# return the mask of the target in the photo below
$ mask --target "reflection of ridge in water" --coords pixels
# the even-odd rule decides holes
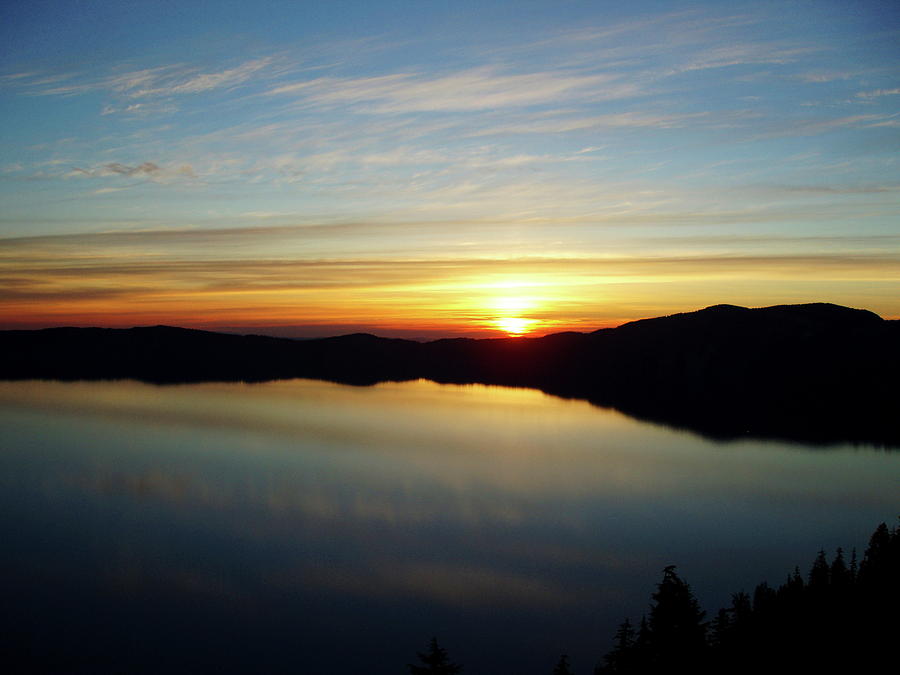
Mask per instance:
[[[704,605],[724,604],[732,590],[791,568],[824,541],[847,541],[895,506],[896,455],[843,448],[824,454],[772,442],[736,441],[724,453],[720,445],[578,402],[558,399],[533,390],[411,382],[361,388],[297,379],[256,385],[213,384],[158,387],[131,382],[0,383],[0,422],[8,440],[3,445],[2,532],[12,554],[6,566],[13,616],[29,615],[46,627],[69,626],[74,638],[91,644],[91,635],[112,636],[164,670],[153,653],[192,658],[191,645],[165,626],[191,627],[182,634],[213,644],[236,670],[252,668],[240,646],[254,645],[275,660],[297,658],[321,672],[351,636],[368,636],[344,665],[361,671],[367,662],[404,663],[421,639],[422,626],[451,633],[480,656],[460,652],[460,661],[484,663],[493,673],[512,666],[525,673],[563,644],[581,663],[598,658],[597,630],[610,634],[623,615],[645,602],[647,586],[671,559],[706,583]],[[76,607],[47,598],[86,597],[76,611],[96,618],[75,622]],[[113,626],[96,624],[110,614],[124,618]]]

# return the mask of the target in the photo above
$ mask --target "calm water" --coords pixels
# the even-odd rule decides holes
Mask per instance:
[[[31,649],[59,669],[188,672],[200,670],[317,673],[401,673],[434,634],[469,674],[550,673],[560,653],[569,653],[576,673],[590,673],[624,615],[638,620],[665,565],[676,564],[709,613],[763,579],[779,584],[795,564],[806,570],[819,548],[863,546],[879,521],[896,522],[900,454],[849,446],[821,449],[758,440],[718,444],[684,432],[643,424],[612,411],[527,390],[414,382],[359,388],[296,379],[264,384],[210,384],[159,387],[132,382],[76,383],[0,382],[0,528],[4,630],[19,651]]]

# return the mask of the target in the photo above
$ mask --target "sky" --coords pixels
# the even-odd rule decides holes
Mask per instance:
[[[871,310],[887,318],[900,318],[900,8],[896,2],[774,2],[390,1],[372,2],[35,0],[2,3],[0,20],[0,327],[168,325],[305,337],[363,331],[402,337],[537,335],[566,330],[586,330],[723,303],[751,306],[827,301]]]

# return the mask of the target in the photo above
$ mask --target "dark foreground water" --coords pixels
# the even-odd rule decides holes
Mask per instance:
[[[681,431],[640,423],[614,412],[528,390],[415,382],[359,388],[296,379],[263,384],[210,384],[159,387],[132,382],[0,382],[0,578],[4,663],[22,662],[60,672],[202,672],[401,673],[434,634],[469,675],[550,673],[560,653],[569,653],[575,672],[589,674],[624,615],[639,619],[664,566],[674,563],[710,613],[764,578],[777,585],[796,564],[806,571],[819,548],[861,547],[879,522],[897,520],[900,454],[863,447],[812,448],[773,442],[749,441],[718,444]]]

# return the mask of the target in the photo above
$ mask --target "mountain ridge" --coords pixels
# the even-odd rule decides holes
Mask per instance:
[[[817,442],[845,440],[900,444],[900,398],[894,385],[900,376],[900,322],[885,320],[870,311],[823,303],[752,308],[718,304],[700,310],[644,319],[586,333],[562,332],[538,337],[452,338],[423,342],[358,333],[306,340],[223,333],[159,325],[123,329],[58,327],[31,331],[0,331],[0,379],[135,379],[157,383],[209,381],[253,381],[305,377],[359,385],[424,378],[443,383],[478,383],[537,388],[548,393],[618,409],[639,418],[687,428],[718,438],[736,438],[747,435],[784,437]]]

